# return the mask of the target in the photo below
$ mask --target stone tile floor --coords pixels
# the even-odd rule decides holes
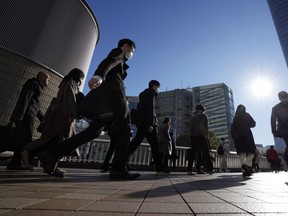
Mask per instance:
[[[216,173],[212,175],[203,175],[189,176],[182,172],[174,172],[164,177],[157,177],[154,172],[141,172],[140,180],[130,181],[112,181],[108,179],[108,173],[102,173],[94,169],[69,169],[64,179],[46,176],[39,167],[34,172],[24,171],[6,171],[4,166],[0,166],[0,216],[7,216],[64,216],[68,215],[77,216],[150,216],[165,215],[170,216],[207,215],[226,216],[233,215],[237,216],[252,215],[259,216],[288,215],[288,173],[283,172],[277,173],[266,172],[256,173],[250,178],[243,178],[240,173]]]

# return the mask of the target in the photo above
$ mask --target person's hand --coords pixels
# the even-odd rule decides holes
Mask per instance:
[[[97,79],[93,78],[91,78],[88,83],[88,85],[90,89],[94,89],[98,87],[101,83],[101,81]]]
[[[148,132],[150,132],[150,134],[153,130],[153,126],[149,126],[148,128]]]

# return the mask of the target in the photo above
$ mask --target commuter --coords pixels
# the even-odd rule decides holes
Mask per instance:
[[[209,146],[208,137],[209,130],[208,123],[208,118],[206,114],[204,113],[206,109],[205,108],[202,104],[198,104],[195,108],[195,112],[193,112],[193,115],[190,121],[190,131],[191,149],[188,160],[188,170],[187,174],[190,175],[196,175],[193,171],[193,164],[195,160],[197,153],[197,157],[196,170],[198,174],[205,174],[205,172],[201,169],[201,165],[205,165],[207,169],[209,174],[213,174],[213,163],[211,160],[209,152],[210,144]]]
[[[283,139],[286,145],[285,153],[286,152],[288,151],[288,93],[285,91],[281,91],[278,93],[278,97],[280,101],[280,103],[279,103],[272,108],[271,117],[271,125],[272,133],[274,137],[279,137]],[[286,164],[288,165],[288,160],[285,159]]]
[[[259,149],[258,151],[257,147],[252,161],[253,166],[252,167],[255,172],[257,172],[261,171],[260,167],[259,165],[262,158]]]
[[[218,150],[217,152],[220,159],[220,171],[222,172],[226,172],[227,170],[227,159],[229,152],[228,145],[225,139],[225,138],[222,137],[220,140],[220,141],[219,145]],[[219,151],[222,147],[221,154]]]
[[[172,153],[169,158],[171,160],[172,160],[173,169],[175,172],[176,168],[176,160],[180,159],[179,158],[177,154],[176,144],[174,138],[174,133],[170,131],[171,142],[172,146]]]
[[[76,107],[77,109],[77,102],[76,97],[79,92],[79,86],[81,85],[81,81],[84,77],[84,73],[78,68],[74,68],[64,77],[59,86],[57,97],[52,100],[50,106],[47,111],[43,123],[43,130],[40,138],[28,144],[24,149],[22,156],[25,163],[28,168],[33,172],[33,166],[30,161],[36,154],[44,150],[48,147],[53,144],[58,143],[70,137],[75,134],[75,120],[77,116]],[[59,169],[54,173],[46,173],[49,175],[61,175]],[[46,170],[43,171],[47,172]]]
[[[161,154],[158,147],[157,128],[158,120],[155,111],[155,101],[158,94],[158,91],[160,87],[160,83],[156,80],[151,80],[149,83],[148,88],[143,91],[139,95],[139,101],[137,105],[138,115],[138,121],[136,124],[137,129],[136,136],[132,140],[129,145],[128,152],[129,157],[131,157],[138,147],[141,144],[145,137],[150,145],[153,161],[156,167],[156,175],[165,175],[165,173],[161,159]]]
[[[168,166],[169,157],[172,153],[172,147],[171,138],[169,133],[170,129],[170,122],[171,122],[170,118],[166,117],[158,128],[158,139],[159,149],[162,155],[162,161],[164,170],[168,173],[169,173]]]
[[[281,161],[279,158],[277,151],[274,148],[274,146],[270,146],[270,147],[266,152],[266,156],[267,160],[270,164],[270,169],[271,167],[272,172],[276,172],[280,171]]]
[[[236,111],[231,128],[231,135],[234,140],[235,145],[237,154],[240,156],[240,160],[241,166],[243,172],[242,173],[243,177],[250,176],[252,175],[252,162],[255,152],[256,148],[252,132],[250,128],[251,128],[255,127],[256,123],[249,113],[246,112],[246,107],[241,104],[237,107]]]
[[[15,123],[16,128],[14,136],[13,144],[14,148],[14,154],[11,161],[6,168],[8,170],[20,170],[29,169],[22,165],[22,157],[21,153],[25,146],[32,141],[32,137],[34,125],[34,121],[36,116],[41,121],[43,120],[44,116],[40,109],[40,96],[43,90],[49,83],[50,76],[46,73],[41,71],[37,73],[36,77],[27,80],[24,84],[19,95],[16,105],[12,114],[10,120]]]
[[[108,55],[99,65],[89,83],[90,91],[83,100],[80,110],[84,116],[91,119],[89,126],[87,129],[69,138],[38,155],[45,165],[46,163],[46,169],[53,173],[55,165],[60,157],[68,154],[81,145],[99,136],[105,126],[113,123],[115,130],[115,151],[112,163],[112,167],[108,178],[113,179],[131,180],[141,176],[137,173],[132,174],[128,172],[126,167],[128,156],[128,148],[131,130],[129,125],[130,123],[130,116],[127,101],[124,83],[123,81],[127,75],[126,71],[129,67],[125,62],[132,58],[136,45],[131,39],[121,39],[118,43],[118,47],[112,50]]]

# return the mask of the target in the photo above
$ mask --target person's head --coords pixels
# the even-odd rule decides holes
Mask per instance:
[[[83,80],[85,76],[84,72],[81,70],[77,68],[72,69],[66,76],[65,76],[60,84],[61,85],[63,83],[67,82],[67,81],[72,79],[73,80],[77,83],[78,87],[79,86],[81,85],[81,80]]]
[[[201,104],[197,104],[199,105],[195,105],[197,106],[195,107],[196,111],[200,111],[205,112],[206,108]]]
[[[170,119],[169,117],[165,117],[162,123],[165,124],[169,124],[171,120]]]
[[[224,139],[222,136],[221,141],[225,141],[225,137]]]
[[[238,114],[239,112],[239,114],[247,112],[246,111],[246,107],[244,105],[240,104],[240,106],[239,104],[236,110],[236,114]]]
[[[49,74],[45,73],[46,72],[39,71],[36,76],[37,79],[45,86],[47,86],[49,83],[50,78]]]
[[[270,149],[273,150],[274,148],[274,146],[270,146]]]
[[[151,80],[148,85],[148,87],[156,91],[157,93],[159,90],[160,86],[160,82],[156,80]]]
[[[287,100],[288,98],[288,93],[285,91],[281,91],[278,93],[278,97],[280,101]]]
[[[129,39],[126,38],[119,40],[118,44],[118,48],[121,48],[123,51],[125,55],[125,58],[128,60],[132,58],[135,50],[136,49],[136,45],[134,41],[133,41]]]

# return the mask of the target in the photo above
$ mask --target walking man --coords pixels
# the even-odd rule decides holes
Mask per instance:
[[[32,141],[32,137],[35,117],[37,116],[41,123],[44,116],[40,109],[40,102],[39,98],[45,86],[48,86],[50,77],[51,76],[41,71],[37,73],[36,77],[27,80],[24,84],[19,95],[16,105],[10,119],[16,125],[15,138],[13,141],[14,150],[14,154],[11,161],[6,168],[8,170],[22,170],[27,168],[22,166],[22,157],[21,153],[26,145]]]

